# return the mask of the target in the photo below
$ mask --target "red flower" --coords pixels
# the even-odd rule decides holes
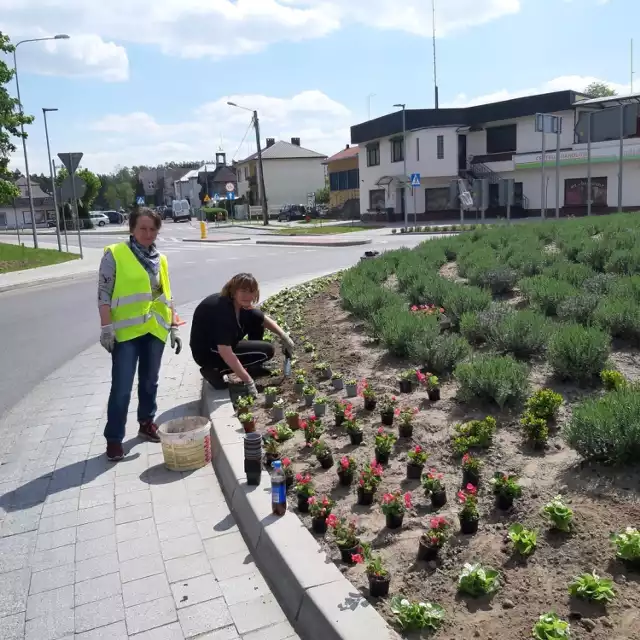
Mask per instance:
[[[414,312],[418,310],[418,307],[415,305],[414,304],[411,308],[411,312],[412,311]]]
[[[411,509],[412,507],[412,498],[411,493],[408,492],[404,494],[404,504],[406,509]]]
[[[352,554],[351,558],[353,563],[360,564],[364,562],[364,559],[362,555],[360,554]]]
[[[385,493],[382,498],[382,502],[385,504],[389,504],[389,503],[394,501],[394,495],[389,493]]]
[[[306,421],[303,420],[299,422],[299,428],[302,430],[306,430],[308,425]]]
[[[326,523],[328,527],[334,528],[336,527],[338,523],[338,519],[336,515],[334,514],[330,514],[326,519]]]
[[[385,432],[383,426],[379,427],[377,433],[380,435],[384,435]]]
[[[445,309],[442,307],[440,307],[439,312],[441,313],[445,313]]]
[[[459,490],[457,493],[457,496],[460,503],[464,504],[466,501],[467,496],[466,495],[463,490]]]
[[[290,466],[291,462],[290,458],[286,457],[281,460],[282,464],[282,466],[286,468]]]
[[[466,491],[470,494],[472,495],[476,495],[477,491],[477,489],[473,484],[469,483],[466,486]]]
[[[422,452],[422,447],[420,445],[416,445],[414,449],[414,453],[418,454]]]

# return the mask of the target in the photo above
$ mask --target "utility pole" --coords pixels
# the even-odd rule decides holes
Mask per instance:
[[[45,132],[46,137],[49,167],[52,184],[53,198],[55,213],[56,232],[58,248],[60,252],[62,251],[60,231],[60,224],[55,182],[50,149],[50,144],[47,120],[47,112],[58,111],[54,108],[42,108],[44,118]]]
[[[437,81],[437,74],[436,51],[436,21],[435,4],[435,0],[432,0],[432,33],[433,55],[433,68],[434,90],[434,99],[435,109],[439,109],[439,95]]]
[[[268,207],[264,177],[263,164],[258,113],[256,109],[253,112],[254,125],[256,137],[258,164],[258,173],[259,187],[263,218],[263,225],[268,227],[269,223]]]

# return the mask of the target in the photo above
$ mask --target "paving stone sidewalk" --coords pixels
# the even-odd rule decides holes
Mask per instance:
[[[84,352],[48,378],[0,422],[0,640],[184,640],[281,640],[298,638],[255,565],[225,501],[211,465],[190,474],[165,470],[160,445],[137,440],[136,401],[132,399],[125,444],[126,458],[118,464],[109,463],[104,456],[103,431],[110,380],[110,359],[98,345]],[[166,349],[161,376],[158,423],[177,417],[200,414],[201,380],[186,345],[179,357]],[[181,316],[188,321],[194,308],[180,308]]]

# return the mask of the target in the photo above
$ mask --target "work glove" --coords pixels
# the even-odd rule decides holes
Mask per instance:
[[[280,339],[283,351],[284,351],[290,355],[292,355],[294,351],[295,345],[288,333],[283,333]]]
[[[115,331],[112,324],[101,326],[100,343],[107,352],[112,353],[115,345]]]
[[[258,392],[255,383],[252,378],[249,381],[245,383],[245,384],[248,394],[252,396],[257,398],[258,394]]]
[[[170,343],[171,349],[175,350],[176,355],[180,354],[182,347],[182,341],[179,334],[179,330],[177,326],[175,328],[173,325],[170,329]]]

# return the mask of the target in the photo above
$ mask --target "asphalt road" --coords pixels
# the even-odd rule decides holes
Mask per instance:
[[[19,400],[25,396],[48,375],[98,340],[99,325],[96,301],[96,278],[92,276],[74,281],[0,293],[0,418]],[[182,238],[197,232],[181,224],[175,231],[172,225],[166,225],[158,243],[160,250],[168,256],[174,297],[179,310],[179,305],[199,300],[220,288],[231,276],[240,271],[252,271],[263,285],[278,283],[349,267],[356,263],[366,249],[375,249],[379,251],[418,244],[425,238],[370,234],[374,239],[373,245],[338,248],[315,248],[256,245],[251,242],[234,242],[207,245],[181,242]],[[83,246],[95,250],[120,240],[117,236],[84,236]],[[55,242],[54,238],[41,237],[41,246],[46,247]],[[187,325],[182,332],[187,344],[189,329]]]

